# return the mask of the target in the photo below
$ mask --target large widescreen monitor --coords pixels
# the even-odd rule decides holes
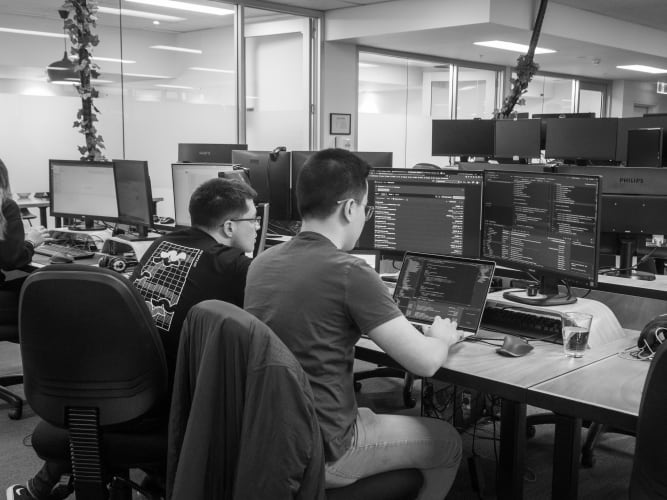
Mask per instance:
[[[229,164],[221,164],[203,163],[199,164],[189,163],[176,163],[172,165],[172,178],[174,202],[175,224],[178,226],[191,226],[189,207],[190,198],[195,189],[204,182],[219,177],[219,172],[229,171],[233,171],[233,165]]]
[[[378,152],[356,151],[351,152],[361,158],[368,163],[371,167],[380,168],[393,168],[393,152]]]
[[[247,150],[247,144],[215,144],[193,143],[178,143],[178,162],[199,163],[232,163],[232,150]]]
[[[667,233],[667,168],[632,167],[614,167],[592,166],[582,167],[565,165],[556,167],[560,173],[595,175],[601,179],[601,209],[600,220],[601,241],[600,250],[602,257],[611,256],[610,263],[612,268],[604,273],[620,277],[649,280],[655,278],[652,273],[637,271],[632,259],[638,255],[651,253],[664,259],[665,255],[664,249],[647,248],[647,242],[651,245],[655,234],[658,241]],[[617,267],[615,255],[621,256]]]
[[[546,119],[546,132],[545,157],[552,159],[569,160],[577,160],[589,162],[604,161],[616,161],[616,146],[618,123],[618,118],[568,118],[558,119]]]
[[[95,220],[116,222],[118,218],[118,207],[112,162],[99,162],[50,159],[49,163],[50,209],[52,216],[59,217],[82,219],[85,223],[80,226],[71,226],[72,229],[103,229],[104,227],[93,224]]]
[[[291,203],[290,199],[291,181],[291,153],[278,148],[273,151],[245,151],[237,150],[232,152],[232,163],[237,164],[245,168],[249,175],[251,185],[258,194],[256,202],[268,202],[270,206],[270,218],[276,220],[291,220]]]
[[[373,169],[368,178],[368,204],[375,207],[374,215],[366,224],[358,242],[358,248],[379,250],[385,253],[411,251],[427,253],[448,254],[470,257],[479,257],[480,247],[481,215],[483,180],[483,172],[461,172],[453,170]]]
[[[146,237],[148,230],[153,224],[154,206],[152,198],[152,192],[147,161],[119,160],[113,160],[113,167],[115,186],[117,194],[118,218],[119,223],[135,226],[139,237]]]
[[[300,219],[300,216],[298,208],[296,193],[296,185],[298,177],[305,163],[311,156],[318,151],[292,151],[291,166],[291,177],[292,181],[291,194],[291,217],[294,221]]]
[[[460,119],[462,120],[432,120],[432,156],[494,156],[494,146],[495,120]]]
[[[525,292],[505,293],[508,299],[533,305],[557,305],[575,302],[576,298],[570,294],[560,294],[558,286],[561,281],[591,287],[597,285],[600,206],[600,182],[598,177],[548,173],[500,171],[487,170],[485,174],[482,255],[495,261],[499,265],[524,271],[541,283],[537,296],[528,296]]]
[[[495,120],[495,142],[494,157],[499,158],[511,158],[515,157],[526,158],[539,158],[541,153],[541,120],[537,119],[522,119],[518,120]]]

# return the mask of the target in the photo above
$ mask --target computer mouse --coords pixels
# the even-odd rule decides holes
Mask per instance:
[[[534,347],[525,340],[514,336],[506,335],[502,346],[496,350],[499,354],[512,357],[520,357],[529,353]]]
[[[58,252],[54,254],[49,258],[49,262],[54,264],[58,263],[72,263],[74,262],[74,258],[71,254]]]

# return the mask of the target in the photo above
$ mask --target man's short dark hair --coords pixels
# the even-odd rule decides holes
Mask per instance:
[[[190,199],[189,210],[192,225],[207,228],[212,228],[231,218],[238,217],[247,211],[247,200],[253,200],[258,195],[253,188],[241,181],[216,178],[205,182],[195,189]]]
[[[337,201],[352,198],[361,203],[366,190],[366,181],[371,168],[368,163],[352,153],[343,149],[326,149],[316,153],[310,157],[304,165],[297,180],[296,191],[298,208],[302,218],[326,218],[336,210]]]

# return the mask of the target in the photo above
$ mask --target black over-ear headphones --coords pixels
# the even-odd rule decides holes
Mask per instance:
[[[284,146],[277,146],[273,151],[269,153],[269,157],[272,161],[276,161],[278,158],[280,152],[282,151],[286,151],[286,147]]]
[[[117,256],[111,256],[105,255],[100,258],[98,262],[99,267],[108,268],[117,272],[121,273],[126,270],[128,266],[128,262],[123,257]]]

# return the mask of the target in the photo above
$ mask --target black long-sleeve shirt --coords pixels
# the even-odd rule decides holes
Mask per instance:
[[[24,229],[19,207],[14,200],[8,199],[3,204],[1,209],[6,221],[6,227],[4,239],[0,241],[0,269],[8,271],[9,270],[19,269],[30,263],[34,254],[34,250],[33,245],[25,240]],[[0,280],[4,281],[4,274],[0,273]]]

